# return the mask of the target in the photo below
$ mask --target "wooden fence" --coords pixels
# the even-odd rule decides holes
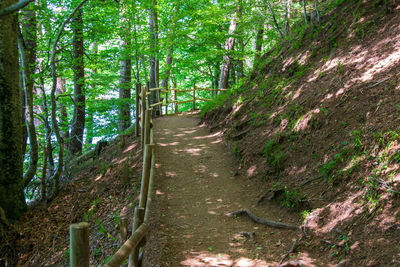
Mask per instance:
[[[122,245],[105,266],[110,267],[121,266],[128,258],[128,266],[133,267],[141,266],[139,259],[140,250],[143,249],[145,238],[148,233],[150,228],[149,223],[150,212],[152,205],[152,196],[154,176],[155,153],[154,150],[152,123],[152,112],[154,107],[161,106],[166,106],[165,113],[168,114],[168,104],[174,104],[174,113],[178,112],[177,104],[193,102],[193,109],[196,109],[196,101],[208,101],[212,100],[196,97],[196,90],[215,90],[213,89],[192,87],[194,88],[186,90],[156,88],[150,89],[146,92],[146,87],[136,85],[136,136],[141,136],[141,145],[144,150],[143,157],[143,167],[139,205],[135,207],[132,228],[132,235],[127,239],[128,228],[128,218],[123,213],[120,217],[120,240]],[[90,250],[89,245],[89,225],[86,221],[70,225],[70,266],[75,267],[89,267]],[[165,93],[165,99],[156,103],[150,104],[148,95],[153,92]],[[177,101],[177,92],[193,92],[193,99],[182,101]],[[170,92],[174,92],[174,100],[169,102],[168,95]],[[222,89],[215,91],[226,91]]]
[[[120,238],[122,245],[105,266],[111,267],[120,266],[128,259],[129,266],[139,266],[139,253],[144,244],[144,239],[149,231],[149,220],[152,203],[152,192],[154,176],[155,153],[154,150],[151,109],[147,109],[148,106],[145,88],[141,88],[141,95],[138,94],[136,99],[138,104],[136,110],[137,114],[140,114],[136,122],[136,135],[141,135],[141,144],[144,149],[143,158],[143,167],[139,205],[135,208],[132,229],[132,234],[127,240],[127,228],[128,224],[126,216],[121,216],[120,233]],[[89,267],[89,258],[90,254],[89,243],[89,224],[85,222],[70,225],[70,266],[76,266]]]
[[[193,103],[193,110],[196,110],[196,101],[209,101],[213,100],[200,97],[195,93],[198,91],[210,91],[214,93],[226,91],[228,89],[221,89],[205,88],[197,87],[194,83],[193,88],[189,89],[183,89],[171,88],[167,90],[164,88],[155,88],[149,89],[148,95],[152,92],[159,92],[160,96],[162,93],[166,95],[162,100],[149,106],[152,107],[159,105],[165,107],[165,112],[164,114],[168,115],[168,106],[173,103],[174,107],[174,113],[178,113],[178,105],[186,103]],[[192,99],[180,101],[178,101],[178,93],[191,93]],[[169,100],[169,96],[173,96],[173,100]]]

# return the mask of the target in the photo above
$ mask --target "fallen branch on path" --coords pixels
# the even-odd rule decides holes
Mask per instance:
[[[295,240],[290,249],[284,256],[280,261],[279,264],[280,266],[284,260],[289,257],[290,253],[293,253],[295,251],[297,244],[297,242],[301,240],[301,238],[296,240]]]
[[[259,217],[253,214],[253,213],[246,209],[242,209],[237,211],[229,213],[228,215],[231,216],[236,216],[244,214],[247,214],[250,219],[255,222],[261,224],[269,226],[274,228],[291,229],[295,230],[299,229],[299,226],[282,223],[269,220]]]

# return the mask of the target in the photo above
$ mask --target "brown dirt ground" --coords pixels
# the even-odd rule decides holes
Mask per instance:
[[[261,217],[276,221],[282,221],[287,223],[298,224],[299,218],[297,214],[289,212],[278,205],[272,204],[255,207],[257,200],[260,184],[249,182],[248,178],[236,173],[238,163],[223,141],[221,132],[210,132],[204,125],[200,125],[196,117],[188,115],[157,118],[155,122],[156,164],[155,196],[151,235],[148,241],[145,256],[146,266],[275,266],[290,248],[298,233],[292,230],[273,229],[266,226],[257,224],[244,217],[235,218],[226,215],[230,212],[243,208],[248,208]],[[239,232],[255,232],[254,240],[241,236]]]
[[[118,140],[113,141],[103,150],[98,159],[78,163],[75,167],[75,173],[68,177],[64,177],[61,181],[63,185],[58,196],[50,204],[40,203],[31,207],[12,228],[7,239],[2,245],[7,242],[14,247],[18,258],[17,266],[69,266],[69,224],[88,220],[90,224],[90,236],[91,264],[103,264],[105,260],[117,250],[119,246],[118,230],[119,214],[122,210],[126,210],[129,218],[133,218],[133,207],[137,204],[140,186],[142,163],[142,153],[135,137],[129,135],[125,147],[121,148]],[[0,267],[4,263],[0,260]]]

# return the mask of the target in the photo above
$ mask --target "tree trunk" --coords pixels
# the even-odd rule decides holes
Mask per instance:
[[[275,13],[269,1],[267,1],[267,5],[271,14],[273,21],[274,24],[276,29],[279,33],[282,39],[284,37],[280,27],[276,19]]]
[[[243,78],[245,76],[244,73],[244,62],[245,50],[245,46],[243,41],[243,37],[240,37],[238,41],[238,42],[240,57],[237,62],[237,79]]]
[[[306,27],[308,23],[307,16],[306,5],[305,0],[302,0],[303,8],[303,12],[305,23]]]
[[[33,101],[34,89],[34,82],[33,77],[36,67],[36,41],[37,37],[36,30],[36,13],[31,9],[29,8],[24,10],[21,21],[22,21],[23,33],[19,38],[18,44],[20,52],[23,69],[23,80],[25,95],[25,103],[28,112],[26,122],[27,122],[30,152],[30,163],[28,169],[24,175],[23,179],[25,188],[27,186],[36,174],[38,159],[38,145],[34,121]]]
[[[234,49],[235,41],[235,37],[231,36],[226,40],[224,50],[225,48],[225,53],[223,57],[223,61],[221,65],[221,68],[219,84],[219,89],[227,89],[229,86],[229,76],[232,59],[229,53]],[[243,1],[239,0],[237,9],[236,13],[230,21],[229,34],[230,35],[234,34],[238,25],[238,16],[241,12],[242,6],[242,2]]]
[[[155,50],[155,42],[154,23],[154,11],[152,7],[149,11],[149,19],[150,45],[150,67],[149,84],[149,88],[155,88],[156,86],[156,69]]]
[[[17,219],[22,212],[26,209],[23,187],[22,147],[21,108],[19,82],[18,48],[17,43],[17,19],[16,15],[0,16],[0,164],[1,168],[0,175],[0,209],[5,212],[6,218],[13,219]],[[0,2],[0,10],[16,2],[15,0],[4,0]]]
[[[157,76],[156,71],[157,73],[156,54],[156,42],[155,23],[156,15],[154,1],[152,6],[149,10],[149,25],[150,39],[149,37],[150,43],[150,66],[149,85],[149,89],[155,88],[157,87],[156,82]],[[152,104],[156,102],[156,92],[152,92],[149,97],[149,103]],[[152,114],[156,114],[155,109],[154,109]]]
[[[126,129],[130,127],[131,123],[130,110],[131,86],[131,73],[132,63],[130,55],[129,43],[124,42],[123,47],[122,58],[120,62],[120,70],[121,72],[119,94],[119,98],[121,102],[120,106],[120,110],[119,129],[121,133]]]
[[[69,134],[68,117],[67,108],[64,104],[60,103],[58,103],[59,108],[60,112],[60,123],[62,134],[64,139],[67,140],[69,139]],[[60,77],[57,77],[57,81],[56,94],[58,95],[62,95],[66,93],[65,86],[65,79]]]
[[[25,118],[26,114],[25,99],[24,85],[23,82],[22,71],[20,71],[19,85],[20,91],[21,114],[21,118],[22,138],[22,150],[23,160],[25,157],[27,145],[28,134],[26,122]]]
[[[74,111],[72,124],[71,131],[71,137],[69,141],[69,150],[73,155],[82,153],[83,137],[84,130],[85,124],[85,94],[84,67],[84,55],[83,32],[83,26],[82,11],[80,8],[72,20],[73,36],[73,56],[74,60],[73,64],[74,78]]]
[[[290,24],[291,8],[292,0],[286,0],[285,3],[285,33],[287,36],[290,32]]]
[[[254,46],[255,54],[254,61],[254,65],[256,65],[261,56],[262,47],[263,43],[264,27],[264,23],[260,23],[257,30],[256,38]]]
[[[174,43],[176,35],[176,30],[178,15],[178,11],[176,6],[173,10],[174,16],[173,22],[172,23],[170,39],[170,44],[166,57],[166,64],[164,73],[163,78],[161,82],[161,87],[167,90],[168,89],[169,79],[170,76],[173,59]]]

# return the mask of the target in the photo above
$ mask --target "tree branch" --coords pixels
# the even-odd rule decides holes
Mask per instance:
[[[33,0],[20,0],[20,1],[5,8],[0,10],[0,16],[3,16],[11,14],[21,9],[27,5],[31,2],[35,1]]]

